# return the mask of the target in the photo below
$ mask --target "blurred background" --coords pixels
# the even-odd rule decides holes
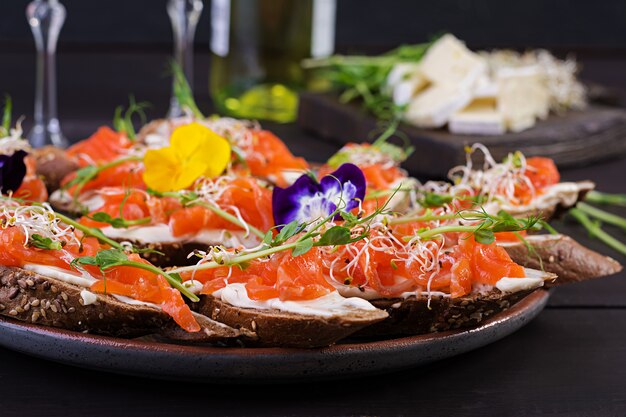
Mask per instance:
[[[547,47],[560,57],[573,52],[583,66],[582,79],[598,82],[608,87],[623,104],[626,100],[626,30],[624,24],[626,0],[610,0],[592,2],[581,0],[530,0],[519,2],[504,2],[496,0],[441,0],[434,2],[407,0],[382,1],[372,0],[337,0],[336,52],[379,53],[403,43],[425,42],[434,34],[450,31],[467,43],[470,48],[512,47],[521,50],[532,47]],[[165,9],[166,0],[63,0],[67,10],[67,18],[60,37],[58,51],[58,65],[59,115],[67,135],[71,137],[82,136],[92,131],[96,124],[109,122],[116,105],[126,103],[130,93],[153,104],[148,116],[161,118],[167,110],[170,88],[166,67],[172,51],[171,25]],[[14,99],[16,114],[23,114],[32,120],[35,68],[34,41],[25,17],[26,0],[4,0],[0,9],[0,92],[9,93]],[[208,88],[208,79],[210,67],[210,1],[206,0],[196,35],[195,91],[200,107],[211,109]]]

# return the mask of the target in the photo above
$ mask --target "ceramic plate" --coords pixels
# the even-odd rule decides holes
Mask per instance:
[[[229,383],[258,383],[346,378],[394,371],[425,364],[460,354],[486,345],[507,336],[525,325],[538,315],[547,303],[549,295],[547,291],[539,290],[534,292],[508,310],[497,315],[475,328],[379,341],[360,342],[354,341],[320,349],[246,348],[193,346],[161,343],[143,340],[130,340],[92,335],[27,324],[4,318],[0,318],[0,345],[30,355],[74,366],[102,371],[161,379]]]

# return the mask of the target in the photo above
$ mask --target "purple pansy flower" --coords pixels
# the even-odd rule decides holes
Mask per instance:
[[[27,154],[24,150],[17,150],[11,155],[0,155],[0,190],[2,194],[6,194],[10,191],[15,192],[20,186],[26,174],[26,167],[24,159]]]
[[[364,197],[366,189],[366,181],[363,173],[355,164],[345,163],[332,173],[322,178],[319,182],[307,174],[301,176],[290,186],[286,188],[274,187],[272,199],[274,220],[276,225],[284,225],[296,220],[300,223],[308,223],[326,217],[335,211],[339,206],[342,211],[349,211],[357,207]]]

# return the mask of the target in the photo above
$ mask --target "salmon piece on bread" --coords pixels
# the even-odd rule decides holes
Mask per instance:
[[[223,324],[199,315],[194,315],[201,327],[201,331],[193,334],[179,332],[180,328],[171,317],[156,305],[110,295],[92,293],[88,289],[48,276],[17,267],[0,266],[0,314],[13,319],[43,325],[62,328],[68,330],[120,337],[133,337],[151,334],[157,334],[176,339],[189,340],[192,334],[195,341],[210,342],[224,341],[239,338],[242,332]]]

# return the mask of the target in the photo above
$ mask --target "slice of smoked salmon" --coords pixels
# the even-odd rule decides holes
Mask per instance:
[[[32,156],[27,155],[24,160],[27,169],[26,174],[21,185],[20,186],[13,195],[16,198],[30,201],[43,202],[48,200],[48,193],[45,185],[41,179],[37,176],[36,169],[36,161]]]
[[[287,147],[284,142],[271,132],[263,130],[253,132],[254,136],[250,149],[244,149],[246,162],[251,175],[271,179],[279,186],[284,187],[289,185],[283,174],[284,170],[300,170],[304,171],[308,168],[308,164],[303,158],[294,156]]]
[[[306,300],[315,299],[330,293],[336,289],[323,277],[320,255],[318,248],[313,248],[306,253],[300,256],[294,257],[289,253],[284,253],[277,270],[276,279],[276,286],[281,300]]]
[[[505,249],[499,246],[494,242],[490,244],[483,244],[476,242],[473,236],[462,235],[458,248],[459,248],[462,257],[466,258],[471,266],[472,270],[473,282],[484,284],[495,285],[497,281],[504,277],[525,277],[525,273],[523,267],[513,262]]]
[[[271,229],[274,225],[273,220],[271,199],[272,194],[270,190],[260,186],[254,178],[248,177],[241,177],[235,179],[228,184],[226,189],[216,201],[220,208],[232,214],[238,211],[245,222],[263,231]],[[215,229],[242,230],[242,228],[216,214],[208,208],[200,206],[193,206],[173,212],[169,221],[173,236],[182,236],[195,233],[202,229]]]
[[[560,180],[560,175],[555,163],[552,159],[543,157],[531,157],[526,160],[527,166],[525,174],[536,188],[544,188],[551,185],[557,184]]]
[[[106,271],[104,279],[98,281],[91,286],[92,291],[104,292],[132,297],[137,300],[157,304],[184,329],[189,332],[198,332],[200,328],[190,309],[185,303],[180,292],[170,287],[164,277],[145,270],[129,266],[118,266]],[[128,255],[129,260],[146,264],[151,264],[136,254]]]
[[[74,243],[68,243],[60,250],[46,250],[26,245],[26,237],[20,227],[13,226],[0,229],[0,265],[22,267],[28,263],[34,263],[42,265],[53,266],[69,270],[71,269],[69,263],[74,257],[81,256],[91,256],[95,255],[100,247],[100,245],[96,239],[90,237],[81,239],[81,246]]]
[[[69,147],[66,152],[68,156],[75,158],[81,167],[94,164],[100,164],[114,160],[126,154],[128,149],[132,146],[133,142],[129,140],[126,135],[117,132],[108,127],[104,126],[98,129],[92,136]]]
[[[119,165],[103,170],[94,178],[88,182],[82,187],[81,192],[101,189],[107,187],[115,187],[132,188],[144,190],[147,188],[142,177],[144,166],[139,162],[130,161]],[[66,185],[76,177],[76,171],[67,175],[61,182],[62,186]],[[73,185],[67,190],[72,196],[75,193],[77,186]]]
[[[543,189],[549,186],[556,184],[560,181],[560,175],[555,163],[552,159],[543,157],[531,157],[526,160],[527,168],[526,166],[525,174],[534,189],[524,182],[515,185],[515,195],[519,200],[520,204],[530,204],[534,195],[543,193]]]

